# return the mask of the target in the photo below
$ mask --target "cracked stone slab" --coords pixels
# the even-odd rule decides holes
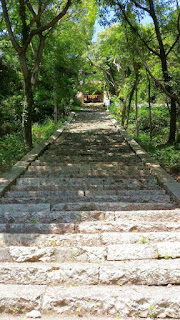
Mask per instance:
[[[108,221],[88,221],[82,222],[78,224],[77,229],[80,233],[84,233],[111,232],[137,232],[164,231],[179,231],[180,229],[180,222],[152,222],[146,221],[142,222],[141,220],[135,220],[135,222],[134,222],[130,220],[124,220],[110,221],[106,220]]]
[[[13,284],[24,284],[63,285],[71,285],[73,286],[82,284],[95,285],[99,284],[110,285],[115,285],[122,286],[126,284],[147,285],[157,285],[180,284],[180,259],[168,259],[170,260],[163,259],[159,260],[140,260],[116,262],[102,262],[102,261],[90,263],[73,262],[69,263],[44,263],[42,264],[37,262],[31,263],[0,263],[0,283]]]
[[[164,203],[144,203],[114,202],[79,202],[75,203],[60,203],[53,205],[52,206],[51,210],[54,211],[61,211],[65,210],[70,211],[72,210],[77,211],[79,210],[84,211],[91,211],[96,210],[101,211],[99,210],[115,211],[119,211],[123,210],[127,211],[132,210],[132,211],[137,210],[155,210],[170,209],[174,209],[174,204],[166,202]]]
[[[13,260],[17,262],[26,262],[44,261],[49,261],[53,258],[50,258],[54,255],[55,249],[53,248],[39,248],[41,249],[34,247],[9,247],[9,253]]]
[[[65,288],[61,286],[59,287],[49,287],[44,295],[43,304],[43,311],[46,312],[50,310],[58,314],[67,314],[70,312],[76,313],[78,309],[84,317],[89,314],[94,315],[103,315],[116,316],[117,312],[123,317],[141,317],[145,318],[152,317],[152,311],[154,317],[164,318],[168,317],[173,318],[180,318],[180,287],[157,287],[154,291],[154,287],[140,286],[124,286],[120,287],[116,286],[89,286],[71,287]]]
[[[44,315],[44,313],[41,318],[43,320],[79,320],[80,317],[79,316],[75,316],[73,311],[73,314],[68,316],[66,315],[58,315],[58,316],[53,313],[49,312],[48,315]],[[28,320],[28,318],[24,315],[17,315],[17,316],[5,314],[1,314],[1,320]],[[95,317],[90,315],[88,316],[83,316],[83,320],[114,320],[118,318],[118,314],[114,317],[110,317],[106,315],[105,315],[102,317],[99,316]],[[121,320],[135,320],[138,318],[134,317],[128,318],[126,317],[121,317]],[[153,318],[155,320],[169,320],[169,318]],[[145,320],[150,320],[151,318],[147,317],[146,319],[146,317],[142,319]],[[175,318],[177,319],[175,320],[180,320],[180,319]],[[174,320],[176,319],[171,318]]]
[[[51,247],[56,247],[58,246],[63,247],[86,246],[87,244],[90,246],[99,246],[102,244],[101,239],[101,235],[99,234],[64,234],[60,235],[54,234],[45,234],[47,235],[37,233],[31,234],[17,234],[1,233],[0,236],[0,247],[13,246],[31,246],[29,247],[37,246],[38,248]],[[4,250],[6,249],[7,251],[7,248],[0,248],[0,250]],[[4,257],[5,257],[7,252],[5,252]],[[0,251],[0,252],[2,256],[2,251]]]
[[[100,265],[93,263],[57,263],[46,263],[42,264],[34,262],[33,264],[31,263],[0,263],[0,283],[13,284],[22,284],[26,285],[28,284],[49,285],[66,284],[71,285],[84,284],[88,284],[93,285],[98,284],[99,280],[99,271]]]
[[[158,253],[159,257],[168,259],[175,258],[180,258],[180,242],[175,242],[171,243],[165,242],[163,243],[158,243],[157,246]]]
[[[60,247],[56,249],[55,256],[55,260],[59,262],[70,261],[79,262],[88,262],[103,261],[105,260],[107,255],[107,251],[106,247],[100,246],[102,247],[92,247],[84,246],[82,247],[76,247],[66,248]]]
[[[129,244],[125,245],[111,245],[107,247],[107,260],[110,261],[129,260],[134,259],[132,260],[143,259],[157,259],[158,257],[158,253],[156,245],[138,244]]]
[[[151,285],[157,285],[180,284],[180,259],[170,260],[166,260],[141,260],[117,262],[107,262],[100,265],[100,277],[99,279],[100,283],[109,285],[110,284],[116,284],[122,286],[126,284]]]
[[[74,223],[39,223],[36,221],[34,221],[33,220],[29,223],[14,223],[0,224],[0,232],[9,233],[24,233],[31,234],[29,233],[49,234],[55,234],[74,233],[75,231],[75,227]]]
[[[105,232],[101,234],[102,244],[106,245],[111,244],[129,244],[129,243],[133,244],[137,243],[138,244],[147,243],[169,242],[169,245],[172,246],[172,242],[180,242],[180,233],[178,232],[136,232],[132,233],[126,232],[128,233],[109,232]]]
[[[38,310],[41,308],[42,299],[45,292],[45,286],[28,285],[24,286],[25,285],[14,285],[12,284],[8,285],[0,284],[0,308],[1,312],[7,313],[11,313],[12,314],[17,312],[22,313],[35,309]]]
[[[50,212],[50,204],[46,204],[42,203],[38,204],[32,204],[26,203],[28,204],[0,204],[0,214],[4,214],[4,215],[8,214],[12,214],[14,212],[41,212],[47,211],[45,212]]]

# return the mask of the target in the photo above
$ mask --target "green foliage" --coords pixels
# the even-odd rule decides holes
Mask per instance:
[[[0,174],[1,174],[9,169],[13,165],[23,157],[26,153],[27,152],[24,145],[23,136],[22,132],[18,132],[18,133],[15,132],[10,134],[5,135],[1,138],[0,139]],[[63,118],[59,121],[57,125],[54,125],[53,121],[51,119],[47,118],[42,124],[35,123],[32,128],[33,134],[33,144],[35,145],[41,141],[48,139],[50,135],[52,135],[54,132],[56,130],[61,126],[65,120],[67,119]]]
[[[149,131],[149,123],[148,116],[149,110],[147,106],[143,106],[138,110],[139,116],[139,138],[136,137],[135,112],[133,109],[130,116],[130,123],[128,129],[128,131],[133,137],[142,147],[145,150],[161,164],[165,169],[171,173],[176,175],[180,173],[180,142],[173,145],[169,145],[167,144],[169,129],[169,111],[166,106],[162,106],[154,105],[152,108],[152,130],[153,135],[152,140],[150,140]],[[121,119],[120,110],[113,102],[110,107],[110,111],[116,118],[120,123]]]
[[[61,118],[61,119],[56,126],[52,120],[53,119],[48,118],[42,123],[35,123],[32,128],[33,144],[35,145],[41,141],[47,140],[49,137],[49,136],[53,134],[55,130],[56,130],[68,119],[64,118]]]
[[[7,170],[21,158],[25,153],[26,152],[24,144],[23,137],[22,133],[18,133],[20,132],[16,133],[13,133],[5,135],[1,138],[0,139],[0,173],[1,173]]]

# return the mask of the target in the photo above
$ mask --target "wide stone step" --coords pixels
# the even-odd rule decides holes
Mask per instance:
[[[67,223],[49,222],[43,221],[45,222],[40,222],[36,219],[28,221],[28,217],[26,222],[12,222],[16,219],[12,218],[9,223],[0,223],[0,232],[11,233],[25,233],[56,234],[60,234],[78,232],[84,233],[111,232],[149,232],[154,231],[158,232],[163,231],[180,231],[180,222],[150,222],[148,223],[123,221],[125,220],[114,222],[97,222]]]
[[[68,156],[72,155],[76,157],[88,157],[86,156],[94,157],[98,158],[99,156],[101,159],[102,156],[109,157],[119,156],[123,155],[132,154],[132,149],[128,146],[122,146],[120,145],[118,149],[114,149],[110,147],[105,149],[106,148],[100,148],[100,151],[98,147],[98,145],[96,148],[88,150],[81,150],[81,148],[79,148],[79,150],[75,148],[69,148],[71,149],[66,148],[62,148],[60,147],[53,150],[50,149],[46,151],[40,159],[50,156]]]
[[[7,193],[6,192],[5,198],[9,197],[14,198],[21,198],[28,197],[32,198],[37,197],[63,197],[68,198],[76,197],[77,199],[86,198],[90,198],[94,197],[94,199],[104,197],[105,199],[108,198],[117,199],[121,197],[132,197],[132,200],[135,196],[136,197],[140,199],[143,199],[143,202],[147,202],[150,198],[154,197],[154,199],[158,198],[162,200],[165,195],[166,197],[165,190],[90,190],[80,189],[78,190],[71,190],[49,191],[51,190],[45,191],[11,191]]]
[[[50,204],[46,204],[42,203],[38,204],[33,204],[27,203],[29,204],[0,204],[0,215],[12,214],[15,212],[40,212],[44,213],[46,212],[50,212]]]
[[[51,247],[69,247],[88,246],[94,246],[125,244],[150,244],[168,242],[169,246],[173,246],[173,243],[180,242],[180,232],[157,232],[151,231],[153,232],[108,232],[98,233],[94,234],[82,233],[45,234],[34,233],[30,234],[25,233],[19,234],[21,233],[0,233],[0,247],[2,247],[1,255],[4,249],[6,254],[7,252],[5,247],[10,246],[24,246],[30,247],[37,246],[38,248]],[[5,253],[4,255],[5,259],[6,257]]]
[[[58,285],[62,284],[75,285],[99,285],[97,284],[117,285],[122,286],[126,284],[147,285],[157,285],[180,284],[180,259],[171,260],[162,260],[157,261],[153,260],[146,260],[142,261],[138,260],[122,262],[87,263],[46,263],[42,264],[38,263],[0,263],[0,283],[11,284],[52,285]]]
[[[88,223],[91,229],[93,224],[95,228],[98,228],[98,222],[96,223],[97,220],[104,221],[104,225],[107,224],[107,228],[110,228],[110,224],[117,226],[118,229],[120,225],[136,223],[141,225],[147,223],[147,224],[152,223],[157,225],[160,223],[165,223],[167,222],[172,224],[175,223],[180,223],[180,209],[170,210],[166,210],[134,211],[74,211],[51,211],[46,209],[45,211],[29,211],[31,212],[25,211],[19,214],[19,210],[11,212],[11,210],[5,212],[1,214],[0,219],[0,223],[30,223],[34,224],[39,223],[50,223],[54,222],[59,223],[83,222],[89,221]]]
[[[158,189],[158,185],[155,182],[153,178],[143,179],[145,178],[135,179],[123,179],[119,178],[117,179],[105,178],[107,179],[101,178],[53,178],[49,177],[49,178],[40,177],[38,178],[32,177],[26,178],[25,177],[17,179],[16,185],[12,187],[12,190],[36,190],[33,188],[52,188],[52,190],[67,190],[71,191],[76,189],[81,190],[83,189],[86,190],[88,189],[93,190],[93,189],[101,191],[106,190],[122,190],[127,189],[131,190],[135,189],[139,190],[139,189],[143,190],[150,189]]]
[[[127,175],[131,173],[131,174],[137,172],[138,172],[140,176],[143,170],[146,174],[150,174],[149,170],[144,167],[143,165],[135,166],[115,166],[111,167],[111,165],[107,166],[89,165],[77,164],[79,165],[73,164],[68,164],[70,165],[62,164],[56,165],[56,167],[52,167],[50,163],[47,165],[38,164],[38,165],[34,163],[34,165],[33,165],[28,168],[28,172],[40,172],[49,171],[62,172],[65,176],[65,174],[80,173],[84,173],[84,175],[99,175],[103,174],[108,176],[109,175],[110,177],[114,175],[123,174],[127,173]]]
[[[78,316],[57,315],[51,312],[51,314],[49,311],[50,315],[43,315],[42,319],[45,320],[79,320],[80,317]],[[1,320],[27,320],[27,316],[25,315],[15,315],[9,314],[3,313],[5,314],[1,314]],[[115,318],[113,316],[113,318],[109,316],[106,315],[102,317],[98,316],[94,317],[96,316],[87,315],[89,316],[83,316],[83,320],[114,320],[119,317],[118,313]],[[133,319],[132,317],[126,318],[128,317],[122,318],[121,316],[121,320],[131,320]],[[162,318],[152,318],[155,320],[162,320]],[[149,320],[149,317],[145,318],[142,319],[146,320]],[[169,320],[169,318],[163,318],[163,320]],[[180,320],[180,319],[178,319],[176,318],[176,320]],[[171,319],[175,319],[175,318],[171,318]],[[77,312],[78,314],[78,311]]]
[[[87,233],[108,232],[144,232],[157,231],[155,232],[162,231],[179,231],[180,229],[180,219],[179,222],[158,222],[160,221],[154,222],[150,222],[141,220],[137,221],[127,220],[119,220],[117,221],[93,221],[83,222],[78,224],[78,231],[80,232]]]
[[[76,156],[71,154],[66,156],[58,155],[60,156],[55,156],[55,155],[47,157],[41,157],[42,162],[43,161],[47,161],[52,162],[50,161],[65,162],[76,162],[74,163],[83,162],[103,162],[103,161],[107,163],[107,162],[111,163],[112,162],[124,161],[126,163],[130,160],[130,161],[133,160],[137,161],[137,156],[134,155],[134,153],[130,153],[126,155],[121,154],[117,154],[114,156],[103,156],[102,154],[98,156],[99,155],[87,156]]]
[[[96,162],[89,164],[85,164],[84,162],[74,163],[70,162],[64,163],[51,161],[51,162],[44,161],[38,160],[40,159],[39,157],[37,161],[36,159],[34,162],[32,162],[31,166],[47,166],[51,164],[53,166],[55,166],[63,168],[72,167],[76,168],[80,168],[99,169],[99,168],[105,170],[103,169],[108,169],[112,168],[113,169],[114,167],[121,168],[123,167],[128,169],[130,167],[134,166],[146,168],[140,160],[140,158],[137,164],[134,164],[134,162],[129,162],[125,164],[125,163],[121,161],[108,163],[102,162]]]
[[[42,319],[45,320],[79,320],[79,316],[75,316],[59,315],[54,314],[51,312],[50,314],[44,315],[43,313]],[[13,315],[10,313],[11,314],[5,313],[1,314],[1,320],[28,320],[29,318],[28,319],[26,315],[15,315],[16,313],[15,311]],[[102,317],[104,318],[97,316],[98,317],[90,316],[86,316],[88,317],[83,317],[84,319],[82,320],[114,320],[114,316],[113,318],[105,316]],[[126,319],[120,318],[123,320],[128,320],[126,317]],[[132,318],[129,318],[129,320],[132,320]],[[157,320],[161,320],[159,317]],[[163,319],[166,320],[170,320],[168,319]],[[33,310],[29,311],[32,312],[32,311]],[[27,313],[29,313],[28,311]]]
[[[180,258],[180,242],[174,242],[172,246],[172,242],[163,242],[159,243],[149,244],[144,243],[138,244],[125,244],[101,246],[85,246],[61,247],[59,246],[39,248],[35,247],[28,247],[12,246],[0,248],[0,262],[60,262],[58,263],[67,262],[91,262],[116,261],[137,260],[158,259],[171,259]]]
[[[114,202],[122,202],[147,203],[145,202],[154,203],[158,203],[169,202],[170,198],[169,196],[159,192],[159,194],[153,193],[147,193],[149,192],[137,194],[132,192],[132,194],[126,195],[121,194],[117,195],[92,195],[92,193],[80,192],[76,194],[71,194],[59,192],[47,192],[49,191],[41,192],[33,191],[30,193],[24,192],[18,194],[16,193],[14,197],[14,192],[11,193],[4,198],[0,198],[0,203],[29,203],[29,201],[32,203],[38,203],[45,202],[45,203],[49,202],[54,204],[60,202],[65,203],[72,202],[76,203],[80,201],[83,202],[94,202],[92,203],[101,202],[107,203]]]
[[[14,307],[20,314],[32,310],[40,310],[44,313],[50,311],[59,314],[72,314],[79,316],[87,316],[91,315],[96,316],[105,315],[113,317],[117,317],[117,315],[121,315],[121,317],[129,317],[148,318],[152,317],[165,318],[180,318],[180,286],[161,287],[147,286],[105,286],[101,285],[95,286],[71,286],[67,287],[59,286],[53,286],[25,285],[0,284],[0,304],[1,312],[12,313]]]
[[[106,202],[108,203],[102,202],[95,202],[97,203],[89,202],[80,202],[74,203],[58,203],[54,205],[52,205],[51,210],[54,211],[62,211],[64,210],[69,211],[73,210],[76,211],[80,210],[81,211],[91,211],[95,210],[100,211],[106,211],[104,210],[111,211],[128,211],[133,210],[131,211],[140,210],[153,210],[170,209],[174,209],[175,205],[171,203],[146,203],[140,202],[142,203],[118,202]]]
[[[172,287],[168,288],[164,287],[156,287],[156,291],[154,287],[140,287],[138,286],[134,287],[124,286],[120,287],[114,286],[110,287],[98,286],[81,286],[77,287],[71,287],[67,288],[59,287],[49,287],[47,290],[43,300],[43,310],[47,311],[51,310],[59,314],[68,314],[68,312],[72,311],[76,313],[78,308],[80,315],[92,314],[95,315],[102,315],[107,314],[115,317],[118,314],[122,316],[141,317],[150,317],[154,316],[159,317],[171,317],[178,318],[180,315],[180,287]]]

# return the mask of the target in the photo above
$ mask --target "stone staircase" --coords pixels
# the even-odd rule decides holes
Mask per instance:
[[[82,317],[87,320],[158,318],[180,319],[180,209],[158,185],[154,178],[131,149],[105,112],[87,111],[76,112],[75,118],[57,141],[36,160],[11,188],[0,201],[0,319],[27,319],[26,312],[37,310],[41,312],[43,319],[57,319],[76,320]]]

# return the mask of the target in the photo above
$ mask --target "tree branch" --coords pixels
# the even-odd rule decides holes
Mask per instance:
[[[91,65],[97,68],[100,68],[104,73],[108,82],[114,87],[117,97],[118,95],[119,94],[117,85],[116,85],[114,80],[112,76],[106,69],[101,66],[97,65],[93,62],[92,61],[89,57],[88,59]]]
[[[141,35],[139,33],[137,29],[135,28],[137,27],[134,27],[127,16],[125,11],[121,3],[119,2],[118,1],[118,5],[121,11],[122,12],[125,19],[133,31],[140,39],[144,44],[150,52],[154,53],[156,56],[160,57],[160,54],[157,52],[152,48],[151,48]]]
[[[180,37],[180,12],[178,15],[177,26],[178,34],[175,41],[174,42],[166,54],[166,58],[168,56],[171,51],[172,51],[178,41]]]
[[[40,37],[40,39],[38,47],[36,59],[35,61],[33,73],[31,79],[32,86],[32,90],[33,92],[37,81],[38,73],[39,73],[40,63],[42,55],[43,50],[46,37],[45,38],[42,34],[38,37]]]
[[[41,34],[42,32],[47,30],[51,28],[65,15],[69,8],[72,2],[72,0],[67,0],[66,6],[64,8],[57,16],[48,23],[46,25],[39,27],[36,29],[32,31],[31,32],[26,42],[26,44],[24,48],[24,50],[26,50],[33,37],[38,34]],[[46,4],[49,2],[48,0]]]
[[[168,96],[172,99],[172,98],[175,99],[175,100],[180,106],[180,100],[177,95],[171,93],[167,90],[165,86],[160,83],[160,81],[155,78],[151,72],[145,60],[141,54],[139,50],[136,46],[133,46],[134,50],[136,51],[144,65],[145,68],[147,72],[154,81],[159,88]]]
[[[18,53],[20,54],[21,50],[21,48],[15,39],[12,29],[9,17],[8,10],[6,5],[6,1],[4,0],[0,0],[2,5],[4,17],[8,32],[9,36],[13,46]]]
[[[39,0],[38,14],[39,15],[41,11],[42,5],[42,0]]]
[[[42,8],[42,11],[41,9],[40,14],[42,14],[46,9],[46,8],[48,5],[50,1],[51,0],[47,0]]]
[[[138,7],[144,11],[145,11],[149,13],[150,13],[149,9],[145,7],[143,7],[140,3],[135,0],[132,0],[133,3]]]
[[[32,6],[29,2],[29,0],[27,0],[25,1],[29,10],[32,14],[35,19],[36,15],[36,14]]]

